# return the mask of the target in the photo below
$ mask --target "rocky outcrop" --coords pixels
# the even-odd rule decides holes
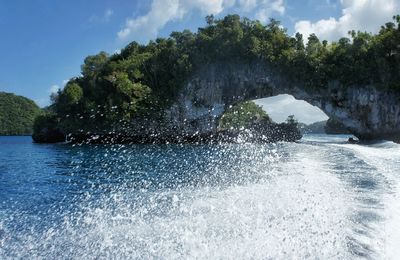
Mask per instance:
[[[131,134],[112,133],[106,134],[96,134],[84,133],[78,134],[69,134],[65,140],[70,143],[87,144],[100,144],[119,143],[136,144],[140,143],[149,144],[160,144],[173,143],[177,144],[186,143],[268,143],[284,141],[287,142],[296,142],[302,138],[302,134],[296,124],[281,123],[279,124],[271,122],[255,122],[245,129],[219,129],[214,132],[210,132],[210,131],[202,133],[198,132],[191,134],[178,133],[169,135],[163,134],[139,134],[135,133]]]
[[[64,132],[58,127],[58,121],[55,115],[40,115],[35,118],[33,129],[34,127],[34,132],[32,136],[33,141],[37,143],[51,143],[64,142],[66,138],[66,136]]]
[[[347,130],[345,126],[339,122],[331,118],[326,122],[326,123],[324,127],[324,132],[328,134],[347,134],[351,133]]]
[[[38,133],[33,134],[32,137],[33,141],[37,143],[53,143],[64,142],[66,137],[64,133],[57,129],[53,129],[45,128]]]
[[[261,62],[242,63],[222,62],[205,66],[191,76],[180,90],[174,103],[163,111],[159,111],[156,116],[144,116],[134,119],[129,126],[113,127],[110,135],[98,133],[89,134],[89,138],[95,138],[100,134],[107,140],[131,138],[132,142],[179,142],[211,138],[221,134],[217,128],[219,119],[227,108],[240,102],[282,94],[291,94],[297,99],[304,100],[313,105],[317,106],[331,118],[344,126],[348,131],[356,136],[361,140],[382,139],[400,142],[400,93],[391,92],[383,88],[371,85],[367,86],[343,86],[335,81],[329,82],[325,87],[308,89],[300,82],[295,82],[285,75],[285,71],[281,71]],[[65,136],[58,126],[58,119],[54,116],[49,122],[38,117],[33,138],[37,142],[55,142],[64,141]],[[88,140],[87,135],[81,135],[79,131],[73,135],[78,140]]]
[[[326,87],[318,89],[307,89],[302,84],[288,80],[284,73],[276,70],[262,63],[254,63],[244,64],[232,64],[226,63],[213,64],[206,66],[193,75],[187,82],[180,92],[177,100],[170,108],[165,111],[165,127],[157,129],[162,132],[173,128],[175,133],[183,133],[187,134],[216,132],[218,119],[228,107],[239,102],[282,94],[291,94],[297,99],[305,100],[309,103],[318,107],[330,117],[344,125],[351,133],[361,139],[385,139],[400,142],[400,95],[372,86],[343,86],[336,82],[330,82]]]
[[[337,84],[333,84],[328,89],[329,96],[319,102],[316,103],[327,115],[344,125],[349,131],[361,140],[380,139],[393,140],[391,141],[400,142],[400,94],[389,91],[381,90],[374,86],[354,86],[346,88],[342,88]]]

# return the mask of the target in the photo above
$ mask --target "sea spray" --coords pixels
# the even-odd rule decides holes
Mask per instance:
[[[334,258],[345,259],[361,257],[374,258],[392,258],[396,256],[398,197],[398,146],[391,143],[392,148],[345,144],[346,137],[313,136],[299,143],[200,145],[115,145],[41,145],[1,146],[0,155],[4,159],[0,165],[6,174],[1,175],[0,242],[0,255],[2,259],[21,258],[100,258],[262,258],[286,259],[291,258]],[[21,155],[23,151],[32,151],[28,160]]]

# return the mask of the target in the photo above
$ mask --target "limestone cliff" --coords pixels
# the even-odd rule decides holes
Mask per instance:
[[[300,83],[288,80],[284,73],[262,63],[236,64],[219,63],[205,66],[190,78],[180,92],[178,100],[165,112],[165,128],[158,128],[161,132],[174,127],[174,133],[192,134],[212,132],[216,130],[218,119],[227,107],[236,103],[252,99],[263,98],[280,94],[290,94],[299,99],[304,100],[320,108],[330,117],[340,122],[352,133],[361,139],[385,139],[400,142],[400,94],[379,89],[374,86],[343,86],[336,82],[330,82],[326,87],[318,89],[307,89]]]

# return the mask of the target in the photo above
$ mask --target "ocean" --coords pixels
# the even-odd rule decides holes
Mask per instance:
[[[30,137],[0,137],[0,259],[262,259],[397,259],[400,255],[400,145],[384,141],[364,145],[348,144],[346,135],[306,135],[299,143],[253,144],[226,144],[104,145],[34,144]]]

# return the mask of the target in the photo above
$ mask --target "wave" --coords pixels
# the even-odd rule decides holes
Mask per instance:
[[[50,180],[53,194],[63,194],[59,201],[45,203],[36,210],[26,207],[3,206],[0,211],[0,258],[90,258],[106,259],[111,258],[257,258],[287,259],[293,258],[349,259],[354,258],[382,258],[395,259],[399,253],[396,243],[400,241],[399,180],[399,145],[388,142],[368,145],[351,145],[345,143],[346,137],[311,136],[300,143],[282,143],[267,145],[254,145],[248,144],[217,146],[118,146],[76,147],[66,153],[60,149],[58,159],[65,162],[46,164],[51,167],[60,167],[58,175],[44,175],[55,171],[47,170],[40,181]],[[26,197],[24,204],[31,201]]]

